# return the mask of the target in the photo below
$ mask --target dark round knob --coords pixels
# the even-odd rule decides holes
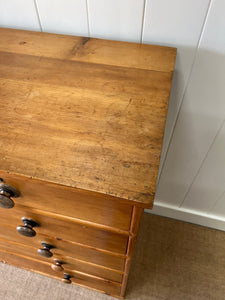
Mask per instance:
[[[53,270],[59,272],[57,271],[61,271],[65,269],[63,268],[62,265],[64,262],[57,260],[59,259],[54,259],[55,263],[51,265],[51,267]]]
[[[9,197],[19,197],[20,194],[18,190],[11,186],[5,184],[3,179],[1,177],[0,180],[0,207],[4,208],[9,209],[13,207],[14,207],[14,201]]]
[[[2,208],[9,209],[14,207],[14,201],[8,197],[1,194],[0,195],[0,207]]]
[[[62,274],[64,275],[64,279],[63,277],[62,280],[64,283],[70,284],[72,281],[70,279],[72,276],[66,273]]]
[[[53,253],[49,251],[54,248],[56,248],[53,245],[45,243],[46,242],[41,242],[41,243],[43,246],[44,247],[37,250],[38,254],[44,257],[48,258],[53,256]]]
[[[9,194],[9,196],[16,198],[20,196],[20,195],[19,191],[15,188],[9,185],[6,185],[2,179],[0,181],[0,193],[3,194]]]
[[[34,231],[33,227],[37,227],[40,225],[37,222],[31,219],[26,218],[22,218],[22,220],[24,224],[24,227],[23,225],[19,226],[17,226],[17,232],[22,235],[28,237],[34,237],[36,234],[35,229]]]

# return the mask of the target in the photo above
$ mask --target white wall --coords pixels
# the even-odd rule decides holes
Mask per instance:
[[[178,52],[170,102],[166,129],[160,167],[158,186],[153,213],[159,214],[225,230],[225,84],[225,0],[85,0],[0,0],[0,26],[5,27],[69,34],[145,43],[149,43],[174,46],[178,48]]]

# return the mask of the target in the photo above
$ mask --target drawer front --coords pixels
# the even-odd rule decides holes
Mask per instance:
[[[21,194],[20,198],[15,198],[15,202],[22,205],[72,217],[115,228],[128,231],[130,224],[132,210],[132,206],[128,204],[120,202],[119,199],[101,194],[55,184],[42,181],[8,173],[0,170],[0,177],[3,178],[6,184],[11,185],[19,190]]]
[[[125,235],[98,229],[90,226],[85,226],[63,218],[54,218],[47,215],[43,215],[35,213],[33,209],[28,209],[24,207],[15,207],[12,209],[7,210],[1,209],[0,214],[1,222],[13,226],[24,225],[20,218],[25,217],[34,220],[41,226],[34,229],[38,233],[44,234],[57,239],[66,240],[89,246],[95,248],[117,253],[121,254],[125,254],[126,250],[128,237]]]
[[[44,235],[38,234],[31,239],[22,236],[18,234],[14,227],[3,226],[0,223],[0,238],[8,240],[25,245],[33,247],[35,250],[35,256],[37,251],[41,246],[41,242],[45,242],[50,244],[56,247],[51,251],[54,253],[54,257],[59,258],[68,256],[74,259],[78,260],[95,265],[103,266],[103,267],[118,271],[123,272],[124,268],[125,259],[119,256],[112,255],[102,252],[95,250],[95,249],[83,247],[69,242],[53,239],[55,238],[50,238]]]
[[[122,274],[118,272],[107,269],[103,267],[82,262],[74,259],[70,257],[58,254],[55,250],[52,249],[53,256],[51,258],[47,258],[39,255],[37,252],[37,248],[30,246],[25,245],[18,243],[12,242],[8,240],[2,239],[0,237],[0,249],[6,251],[16,253],[14,254],[25,256],[31,259],[37,260],[41,262],[45,262],[49,263],[49,269],[51,265],[55,265],[54,258],[63,263],[62,266],[64,270],[76,271],[88,274],[102,278],[108,280],[118,282],[122,282]],[[57,273],[59,271],[54,271]],[[44,247],[39,247],[42,248]]]
[[[12,253],[0,249],[0,260],[4,262],[20,268],[23,268],[32,271],[58,279],[63,279],[63,271],[59,275],[51,269],[49,264],[45,262],[41,262],[32,260],[22,256],[18,256]],[[115,284],[107,281],[83,275],[72,271],[67,271],[73,276],[71,279],[73,283],[103,292],[113,296],[120,296],[121,287],[119,284]]]

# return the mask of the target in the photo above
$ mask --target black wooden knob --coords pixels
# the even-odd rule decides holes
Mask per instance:
[[[30,219],[23,217],[22,220],[24,224],[24,227],[23,225],[19,226],[17,226],[17,232],[22,235],[28,237],[34,237],[36,234],[35,229],[34,231],[33,227],[37,227],[40,225],[37,222],[31,219]]]
[[[52,245],[44,242],[41,242],[41,243],[43,246],[44,247],[37,250],[38,254],[44,257],[48,258],[53,256],[53,254],[50,250],[54,248],[56,248]]]
[[[74,277],[66,273],[62,274],[64,275],[64,279],[63,277],[62,280],[64,283],[70,284],[72,281],[69,279],[72,277]]]
[[[54,259],[55,263],[51,265],[51,267],[53,270],[59,272],[57,271],[61,271],[65,269],[64,268],[63,269],[62,264],[64,264],[64,262],[57,260],[59,259]]]
[[[0,180],[0,207],[4,208],[9,209],[13,207],[14,207],[14,201],[9,197],[15,197],[15,198],[20,196],[20,195],[19,191],[15,188],[9,185],[7,185],[5,184],[3,179],[1,177]]]

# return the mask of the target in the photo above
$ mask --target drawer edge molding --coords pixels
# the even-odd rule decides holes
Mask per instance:
[[[0,214],[1,215],[0,222],[11,225],[15,226],[15,229],[21,222],[21,217],[34,220],[39,224],[39,227],[35,230],[37,234],[48,236],[53,238],[57,240],[63,240],[72,241],[78,243],[82,245],[86,245],[90,247],[104,250],[110,252],[125,255],[126,252],[128,236],[112,232],[106,231],[89,226],[79,224],[63,219],[58,219],[50,216],[39,214],[31,210],[27,209],[20,209],[16,206],[13,210],[9,211],[5,215],[2,211]]]
[[[4,174],[9,175],[11,174],[17,176],[26,178],[28,180],[33,180],[42,182],[61,187],[70,188],[78,191],[79,192],[88,192],[97,195],[101,197],[106,197],[108,200],[118,202],[129,205],[130,206],[134,205],[141,208],[152,209],[153,207],[153,200],[155,196],[154,192],[151,196],[152,200],[148,203],[143,202],[139,202],[139,200],[133,200],[107,194],[99,192],[100,191],[82,189],[75,186],[70,185],[66,185],[58,182],[48,180],[48,181],[38,177],[25,174],[18,173],[14,171],[10,171],[5,169],[0,168],[0,172]]]
[[[55,213],[47,211],[45,211],[35,208],[33,208],[19,204],[15,204],[17,208],[22,210],[25,209],[29,210],[32,212],[46,216],[49,216],[58,219],[68,221],[87,226],[96,228],[102,230],[111,232],[116,233],[121,235],[125,235],[128,236],[133,234],[129,231],[122,230],[118,228],[112,227],[109,226],[96,223],[94,223],[90,221],[83,220],[81,219],[68,216],[62,215]]]
[[[76,250],[75,253],[74,251],[75,255],[74,257],[71,251],[67,252],[64,248],[70,247],[70,243],[65,242],[63,241],[64,246],[62,248],[60,244],[59,243],[59,248],[56,241],[51,240],[49,241],[53,244],[57,246],[56,247],[53,254],[55,259],[56,258],[60,260],[66,259],[67,260],[71,260],[71,263],[74,262],[74,264],[78,263],[84,264],[91,267],[100,269],[103,271],[108,271],[122,275],[124,274],[124,266],[126,259],[126,258],[117,257],[112,255],[96,251],[94,253],[90,253],[94,256],[100,254],[106,255],[105,260],[106,261],[110,260],[114,258],[122,260],[120,265],[116,264],[117,268],[113,263],[109,265],[108,263],[104,264],[103,263],[101,259],[99,262],[99,259],[90,261],[88,260],[88,256],[84,255],[83,257],[77,257],[76,254]],[[16,247],[23,247],[30,250],[27,250],[33,253],[37,253],[38,246],[39,242],[39,240],[45,240],[45,238],[41,237],[36,241],[35,245],[32,246],[22,242],[24,241],[18,241],[14,239],[12,240],[8,240],[7,237],[2,237],[1,235],[0,239],[0,243],[7,243],[12,246],[11,247],[12,249],[16,249]],[[36,259],[40,259],[37,255]],[[46,240],[49,242],[47,238]],[[19,253],[18,251],[15,253]],[[36,257],[31,256],[34,258]]]
[[[94,275],[93,275],[86,273],[75,270],[70,270],[71,272],[86,276],[87,277],[93,278],[101,281],[116,285],[121,287],[122,285],[123,284],[115,281],[110,280]]]
[[[71,272],[76,274],[82,275],[88,278],[92,278],[103,282],[111,284],[114,286],[122,287],[121,286],[123,285],[120,283],[116,282],[102,278],[100,277],[85,273],[76,271],[77,270],[68,270],[69,273],[72,273]],[[11,255],[15,257],[20,257],[29,261],[34,261],[38,263],[40,263],[49,267],[50,269],[51,264],[47,262],[32,258],[27,258],[29,257],[19,254],[15,253],[12,251],[8,251],[1,249],[0,248],[0,253],[3,253]],[[26,270],[30,271],[46,276],[59,280],[60,279],[59,276],[54,276],[54,275],[39,271],[33,268],[23,267],[25,266],[19,266],[22,268]],[[95,290],[104,294],[105,294],[119,298],[123,299],[125,298],[121,297],[118,295],[109,294],[102,290],[91,287],[74,282],[71,282],[82,287],[92,289],[90,290]],[[1,260],[0,258],[0,262],[8,264],[5,260]],[[9,262],[9,265],[13,265],[14,264],[10,264]]]
[[[47,262],[37,258],[29,257],[25,255],[18,253],[17,253],[13,251],[5,250],[0,248],[0,252],[2,252],[14,255],[15,256],[20,257],[37,262],[37,263],[41,263],[48,266],[50,269],[52,262],[52,261]],[[87,277],[93,278],[106,282],[114,284],[120,286],[122,286],[122,283],[121,283],[101,277],[87,273],[75,270],[76,269],[67,269],[68,272],[71,272],[83,275]],[[115,270],[109,269],[113,272],[115,272]]]
[[[129,271],[130,269],[132,256],[134,249],[141,221],[144,209],[134,206],[133,208],[131,221],[130,228],[130,232],[131,232],[135,235],[133,236],[129,236],[128,242],[126,255],[127,257],[125,262],[123,279],[122,282],[121,294],[119,295],[122,297],[126,296],[125,295],[128,279]]]
[[[122,254],[98,248],[97,248],[87,245],[72,241],[60,238],[54,237],[49,236],[49,235],[44,234],[40,233],[42,234],[37,233],[37,237],[41,237],[43,239],[47,238],[45,239],[53,238],[57,240],[62,241],[69,244],[74,244],[74,245],[93,250],[110,255],[122,258],[127,258],[127,256],[126,254]],[[10,224],[1,223],[0,221],[0,227],[2,224],[2,226],[17,230],[12,226],[8,225]],[[11,243],[15,243],[16,244],[18,242],[6,240],[8,241]],[[0,238],[0,240],[5,240],[5,239]],[[30,246],[30,247],[34,248],[31,246]],[[20,244],[19,242],[18,244]]]
[[[102,193],[98,193],[87,190],[78,189],[74,187],[70,187],[64,185],[29,177],[23,175],[5,171],[0,169],[0,177],[8,184],[13,186],[20,191],[21,197],[14,203],[23,205],[27,207],[34,208],[50,212],[69,217],[87,221],[91,223],[95,223],[106,228],[115,228],[122,231],[129,231],[129,227],[132,210],[132,203],[123,203],[123,199],[112,197]],[[106,218],[109,214],[113,216],[113,218]],[[40,191],[42,192],[40,196]]]
[[[75,258],[72,257],[67,255],[66,257],[79,262],[89,265],[101,268],[102,269],[108,270],[119,274],[124,274],[124,272],[122,271],[118,271],[120,270],[113,269],[109,267],[104,267],[106,266],[96,264],[86,261]]]
[[[110,251],[104,249],[98,248],[83,244],[77,242],[71,241],[65,239],[61,239],[55,238],[58,240],[59,240],[70,243],[71,244],[72,244],[83,247],[84,248],[92,249],[93,250],[104,253],[114,256],[120,257],[123,258],[127,258],[127,255],[125,254],[118,253]],[[47,235],[46,236],[47,238]]]

